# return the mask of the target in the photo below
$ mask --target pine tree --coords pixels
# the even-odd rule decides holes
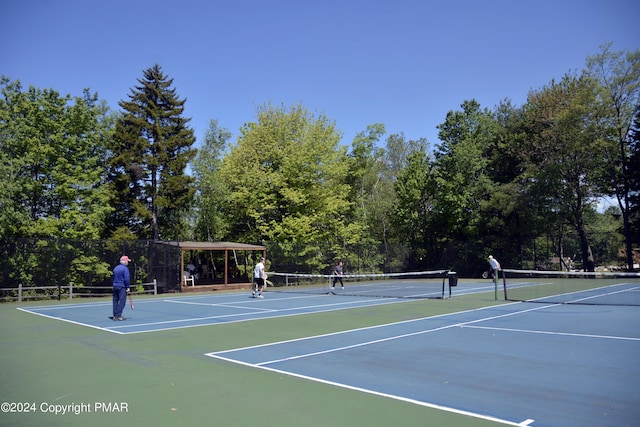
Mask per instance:
[[[182,117],[186,100],[180,99],[172,86],[173,80],[164,75],[158,64],[143,72],[144,78],[138,79],[139,85],[132,89],[128,101],[120,101],[119,105],[124,111],[116,126],[111,155],[109,179],[115,194],[113,202],[115,212],[110,219],[111,236],[129,233],[138,238],[149,239],[180,239],[179,233],[183,230],[185,214],[193,202],[194,194],[193,178],[184,173],[188,162],[195,157],[196,151],[192,146],[195,141],[193,130],[187,126],[190,119]]]

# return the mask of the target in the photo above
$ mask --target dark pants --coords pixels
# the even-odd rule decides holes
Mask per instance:
[[[122,316],[123,309],[126,303],[126,296],[127,296],[125,287],[113,287],[113,316],[118,317]]]
[[[332,279],[332,286],[335,286],[336,282],[340,281],[341,287],[344,287],[342,276],[340,276],[334,275]]]

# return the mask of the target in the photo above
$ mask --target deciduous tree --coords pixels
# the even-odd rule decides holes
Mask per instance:
[[[0,235],[19,237],[58,237],[88,239],[97,238],[103,229],[106,215],[109,211],[107,187],[101,186],[104,172],[105,140],[109,137],[108,118],[108,107],[98,101],[97,95],[84,91],[83,97],[62,96],[54,89],[41,89],[31,86],[25,91],[18,80],[13,82],[3,76],[1,83],[3,97],[0,101],[0,155],[3,160],[0,164],[0,198],[3,207],[0,213]]]
[[[633,269],[633,250],[631,228],[631,201],[633,193],[637,193],[640,189],[632,187],[634,170],[631,162],[633,153],[632,134],[635,113],[640,103],[640,49],[632,52],[615,52],[611,50],[612,43],[601,46],[601,52],[587,58],[587,66],[589,75],[599,83],[601,100],[605,107],[605,117],[601,124],[607,131],[604,136],[612,141],[615,150],[601,151],[601,155],[609,154],[606,160],[609,164],[607,168],[603,168],[603,191],[609,196],[615,197],[622,214],[625,239],[625,249],[627,268]]]
[[[312,244],[320,242],[349,242],[359,239],[361,230],[349,223],[345,218],[351,204],[348,200],[349,188],[345,181],[348,166],[345,155],[346,148],[338,146],[340,135],[333,122],[323,115],[316,117],[299,104],[290,108],[265,105],[258,109],[256,121],[245,124],[236,145],[232,146],[229,154],[225,157],[220,173],[230,191],[229,211],[234,230],[231,234],[249,242],[262,242],[271,241],[283,244],[307,244],[306,251],[314,252]]]
[[[194,212],[195,227],[193,239],[198,240],[214,241],[228,238],[230,226],[226,216],[226,209],[229,203],[229,192],[220,175],[220,169],[232,134],[227,129],[219,127],[217,120],[211,120],[202,145],[192,166],[196,183],[197,192],[195,205],[198,211]]]
[[[542,89],[529,94],[526,110],[530,142],[528,177],[529,186],[526,190],[543,198],[548,204],[548,215],[551,222],[555,217],[561,220],[560,226],[564,223],[572,226],[576,231],[580,239],[583,266],[586,270],[593,271],[595,263],[585,222],[585,212],[594,205],[596,199],[602,195],[598,180],[607,164],[607,157],[600,154],[611,151],[609,141],[602,133],[607,131],[601,127],[603,112],[597,101],[597,89],[596,82],[585,74],[580,75],[566,74],[560,82],[553,81]]]

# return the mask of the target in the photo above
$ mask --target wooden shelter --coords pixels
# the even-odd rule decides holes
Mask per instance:
[[[181,291],[203,290],[207,289],[211,290],[247,288],[251,286],[252,280],[253,268],[261,257],[266,257],[266,246],[229,242],[209,242],[180,241],[168,243],[179,247],[182,276],[181,274]]]

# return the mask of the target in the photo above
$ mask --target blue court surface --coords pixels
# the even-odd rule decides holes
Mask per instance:
[[[589,426],[637,426],[640,419],[640,312],[636,307],[587,307],[515,303],[488,308],[398,323],[208,354],[213,358],[369,393],[493,421],[505,425],[541,427],[546,426],[580,427]]]
[[[123,314],[127,321],[113,321],[110,317],[112,313],[112,302],[83,303],[20,308],[23,311],[71,323],[120,334],[140,333],[261,319],[315,313],[384,304],[397,303],[402,301],[394,298],[369,298],[327,295],[314,295],[290,293],[268,293],[264,299],[252,298],[248,292],[213,295],[187,296],[170,296],[163,298],[135,299],[133,311],[128,303]]]
[[[591,306],[530,303],[507,303],[484,308],[287,341],[206,354],[219,363],[232,363],[324,383],[331,387],[340,387],[493,421],[498,424],[535,427],[638,426],[640,418],[640,309],[636,307]],[[269,292],[264,299],[253,299],[246,292],[210,295],[170,296],[135,300],[135,310],[125,309],[126,322],[114,322],[111,318],[111,302],[85,303],[19,308],[30,313],[118,334],[132,334],[332,311],[386,304],[402,304],[406,299],[294,294]],[[463,284],[456,288],[454,296],[494,290],[492,283]]]

